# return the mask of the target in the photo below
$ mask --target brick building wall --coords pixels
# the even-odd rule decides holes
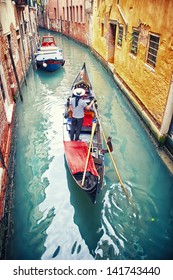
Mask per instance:
[[[8,180],[7,171],[10,163],[9,163],[12,141],[13,141],[12,136],[14,124],[14,115],[18,93],[21,92],[21,86],[23,82],[31,60],[32,55],[32,51],[36,51],[36,46],[38,41],[36,9],[33,7],[28,7],[27,2],[23,5],[17,2],[16,4],[11,1],[7,1],[3,3],[0,2],[0,220],[4,217],[5,201]]]
[[[43,5],[39,7],[38,18],[38,22],[40,27],[45,27],[48,29],[59,32],[72,38],[89,46],[90,39],[89,41],[90,36],[89,31],[90,33],[90,17],[92,10],[92,5],[91,1],[81,0],[75,0],[67,1],[63,0],[61,1],[49,0],[47,5]]]

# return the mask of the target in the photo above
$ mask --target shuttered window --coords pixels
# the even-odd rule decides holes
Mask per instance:
[[[158,53],[159,43],[160,37],[152,34],[150,34],[149,37],[148,53],[147,56],[147,63],[153,67],[157,66],[156,65],[157,53]]]
[[[139,32],[137,29],[133,29],[132,34],[131,43],[131,47],[130,51],[133,55],[137,55],[138,48],[138,44]]]
[[[118,46],[122,47],[120,46],[122,46],[123,36],[123,26],[121,25],[119,25],[118,39]]]

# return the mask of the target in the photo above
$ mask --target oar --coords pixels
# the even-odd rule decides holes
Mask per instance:
[[[83,176],[82,181],[82,186],[83,188],[84,184],[86,173],[87,168],[89,159],[90,153],[91,148],[94,135],[97,123],[95,122],[93,122],[92,125],[92,130],[90,140],[88,151],[88,152],[85,165]]]
[[[107,143],[107,141],[102,125],[96,109],[95,107],[95,103],[93,106],[94,110],[96,116],[102,132],[103,137],[107,147],[109,154],[113,164],[115,170],[120,183],[128,199],[129,199],[129,195],[123,183],[119,172],[114,160],[109,147]]]

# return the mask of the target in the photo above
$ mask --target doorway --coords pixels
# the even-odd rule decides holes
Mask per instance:
[[[116,23],[110,23],[109,33],[108,40],[108,62],[110,63],[114,63],[115,46],[116,31],[116,27],[117,27]]]

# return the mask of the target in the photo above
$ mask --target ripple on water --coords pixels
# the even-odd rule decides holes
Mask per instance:
[[[140,243],[140,236],[138,232],[137,228],[139,221],[139,213],[136,205],[129,203],[120,185],[121,184],[114,184],[106,191],[103,202],[102,218],[102,228],[101,226],[102,235],[97,246],[96,253],[96,258],[99,259],[105,258],[110,259],[134,259],[137,254],[142,257],[144,253],[143,249]],[[130,191],[131,184],[124,184],[130,195]]]

